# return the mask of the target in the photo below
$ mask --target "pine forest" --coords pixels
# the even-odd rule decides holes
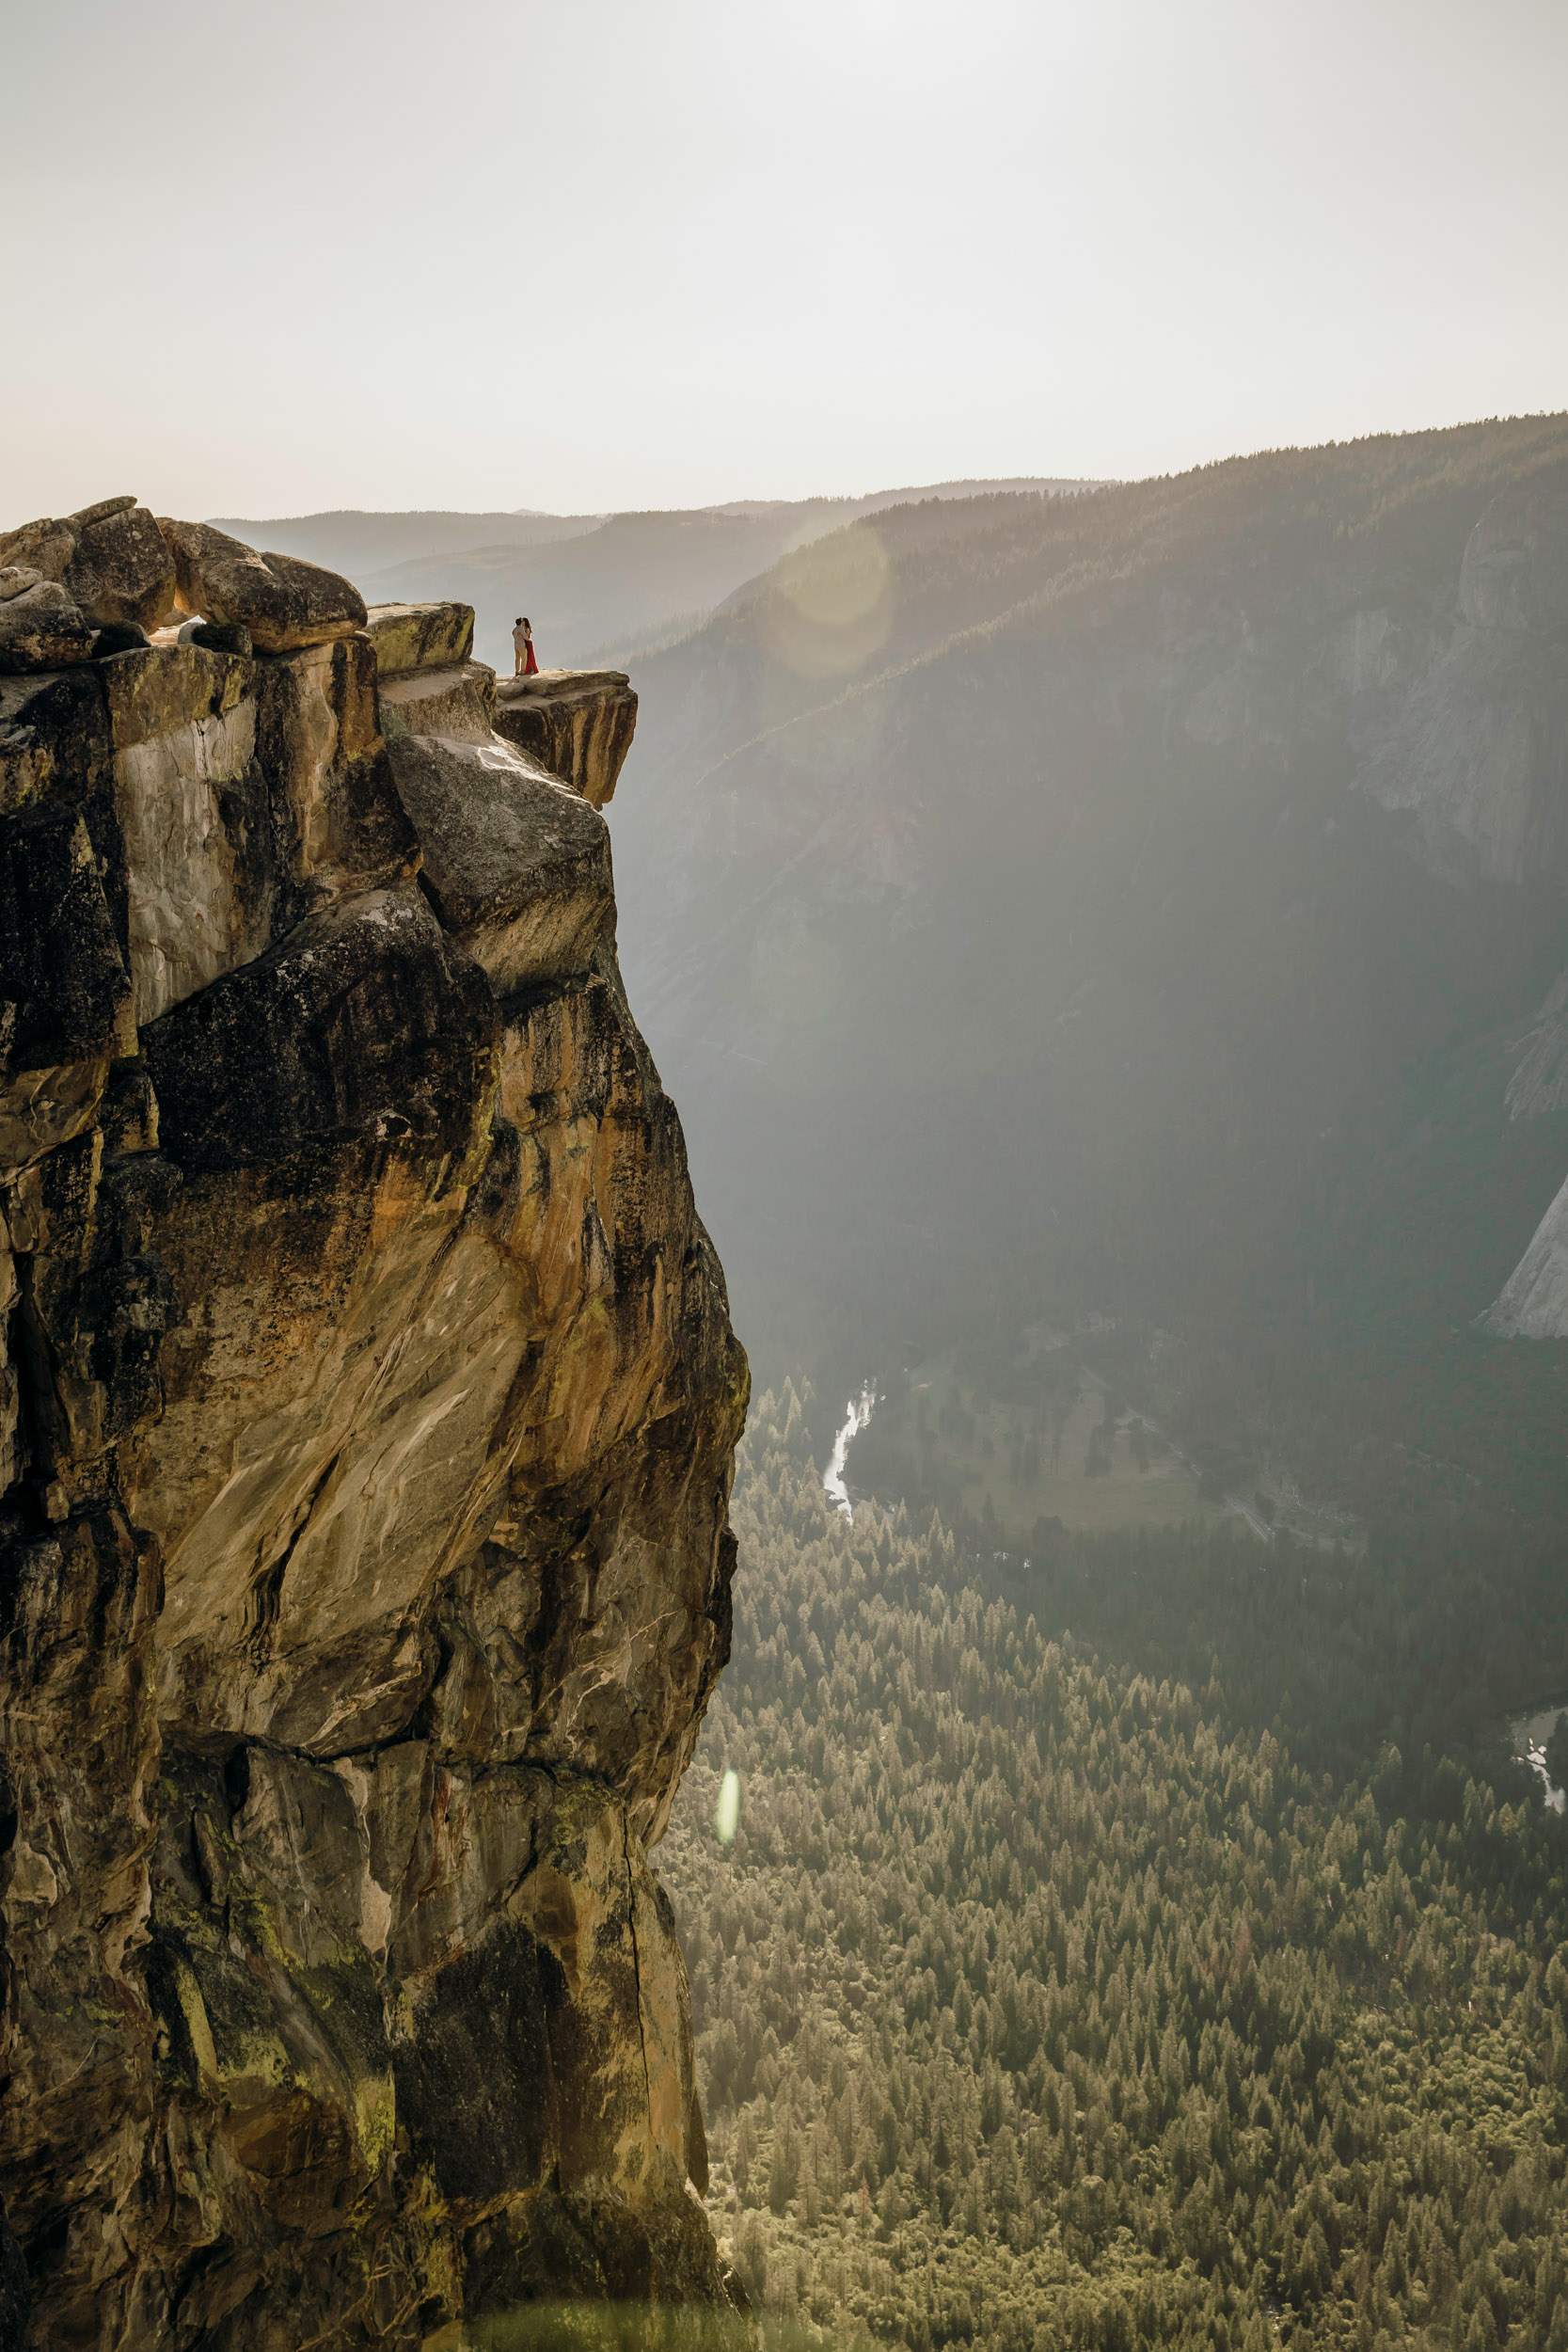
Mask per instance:
[[[792,2341],[1127,2352],[1133,2346],[1419,2346],[1560,2352],[1568,2345],[1568,2204],[1562,2136],[1568,2065],[1568,1833],[1528,1773],[1470,1722],[1407,1756],[1395,1741],[1296,1723],[1283,1676],[1310,1687],[1310,1640],[1277,1614],[1301,1606],[1306,1565],[1222,1531],[1076,1540],[1060,1563],[965,1555],[943,1526],[862,1502],[849,1521],[825,1497],[790,1385],[755,1406],[737,1474],[735,1649],[657,1860],[680,1920],[691,1979],[715,2228],[768,2329]],[[1098,1588],[1113,1624],[1133,1586],[1146,1597],[1135,1638],[1085,1631]]]

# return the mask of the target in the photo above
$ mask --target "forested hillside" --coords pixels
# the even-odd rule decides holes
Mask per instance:
[[[1066,1540],[1054,1564],[964,1557],[943,1529],[862,1505],[851,1526],[824,1502],[793,1389],[756,1406],[736,1485],[736,1647],[659,1857],[689,1951],[712,2165],[711,2211],[753,2296],[775,2320],[837,2344],[1237,2346],[1568,2346],[1566,1831],[1488,1739],[1461,1671],[1489,1606],[1483,1578],[1437,1563],[1433,1611],[1400,1620],[1418,1585],[1391,1577],[1360,1625],[1330,1562],[1219,1534]],[[1516,1561],[1509,1599],[1560,1639],[1560,1605],[1545,1564]],[[1345,1653],[1358,1705],[1326,1723],[1319,1701],[1337,1649]],[[715,1827],[721,1773],[738,1774],[738,1833],[727,1847]],[[1427,1721],[1402,1720],[1428,1689]]]
[[[1568,1170],[1568,1096],[1516,1082],[1568,961],[1568,421],[1558,415],[1267,453],[1053,501],[998,498],[894,509],[789,556],[686,643],[637,665],[641,732],[613,814],[622,946],[658,1064],[681,1102],[697,1179],[761,1375],[831,1365],[831,1392],[958,1347],[993,1396],[1032,1321],[1141,1333],[1213,1454],[1240,1447],[1250,1484],[1269,1462],[1365,1515],[1421,1456],[1442,1485],[1536,1489],[1557,1461],[1555,1400],[1476,1331]]]

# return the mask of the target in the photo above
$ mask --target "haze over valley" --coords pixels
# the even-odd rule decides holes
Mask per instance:
[[[745,501],[698,510],[610,515],[334,513],[268,520],[221,519],[218,525],[243,540],[354,573],[373,601],[457,596],[476,612],[476,652],[485,660],[510,668],[512,625],[518,612],[541,614],[542,644],[547,662],[576,666],[620,660],[701,627],[730,596],[780,557],[863,516],[917,498],[962,499],[978,489],[1048,496],[1081,485],[1035,481],[991,485],[941,484],[917,492],[892,490],[857,498]]]
[[[844,1382],[963,1355],[1001,1388],[1060,1360],[1042,1336],[1101,1327],[1101,1370],[1235,1486],[1270,1476],[1373,1516],[1413,1448],[1431,1487],[1480,1486],[1558,1507],[1556,1357],[1497,1336],[1561,1329],[1551,1274],[1510,1283],[1568,1170],[1560,1053],[1568,426],[1546,418],[1227,462],[1187,476],[1045,501],[1005,497],[900,507],[786,558],[692,638],[637,665],[642,730],[615,820],[624,943],[755,1348],[779,1369],[809,1333]]]
[[[1559,0],[870,0],[275,4],[198,16],[60,0],[6,25],[11,209],[0,501],[0,2352],[1568,2352],[1568,308],[1567,12]]]

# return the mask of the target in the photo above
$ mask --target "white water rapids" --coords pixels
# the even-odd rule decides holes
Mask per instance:
[[[853,1507],[846,1486],[844,1474],[849,1447],[856,1435],[869,1423],[876,1405],[875,1382],[866,1384],[858,1399],[847,1403],[847,1418],[837,1435],[823,1480],[824,1490],[845,1517],[852,1518]]]
[[[1545,1745],[1565,1708],[1560,1703],[1531,1714],[1512,1719],[1509,1725],[1514,1755],[1530,1765],[1543,1783],[1547,1804],[1555,1812],[1564,1813],[1565,1793],[1553,1785],[1545,1762]]]

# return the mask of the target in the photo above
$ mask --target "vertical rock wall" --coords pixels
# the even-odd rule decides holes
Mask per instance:
[[[692,1203],[679,1125],[626,1006],[616,963],[608,834],[589,796],[492,731],[495,691],[461,607],[367,612],[346,582],[115,501],[0,541],[0,1910],[5,1947],[0,2192],[29,2272],[36,2342],[54,2347],[413,2345],[488,2342],[519,2307],[561,2296],[726,2304],[726,2287],[694,2188],[706,2185],[684,1978],[668,1904],[648,1865],[729,1642],[728,1488],[747,1384],[717,1262]],[[625,680],[608,683],[606,723],[575,707],[573,742],[594,744],[593,800],[606,798],[629,734]]]

